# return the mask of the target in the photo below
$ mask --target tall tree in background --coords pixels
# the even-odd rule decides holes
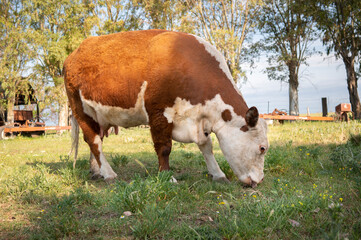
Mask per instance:
[[[28,42],[29,40],[29,33],[27,30],[28,22],[28,18],[23,9],[23,1],[19,0],[2,0],[0,6],[0,74],[0,111],[2,114],[2,118],[5,119],[4,111],[7,110],[7,122],[14,123],[14,114],[13,110],[15,101],[16,94],[20,91],[25,92],[28,90],[28,86],[27,79],[24,75],[26,71],[27,64],[31,57],[31,53]]]
[[[256,27],[256,15],[258,15],[263,1],[259,0],[187,0],[187,4],[192,10],[192,15],[195,20],[194,25],[195,24],[196,33],[201,35],[220,50],[225,57],[234,79],[237,83],[241,78],[245,79],[245,73],[240,66],[244,63],[253,63],[252,47],[245,45],[246,41],[250,38]]]
[[[162,0],[136,0],[137,5],[141,7],[144,13],[143,18],[145,24],[144,27],[155,29],[180,30],[181,30],[184,24],[182,21],[183,17],[188,14],[188,10],[187,3],[184,1]]]
[[[68,122],[68,108],[67,99],[64,86],[63,72],[63,63],[65,59],[86,37],[90,35],[90,31],[94,25],[95,18],[91,15],[92,7],[89,2],[80,0],[70,1],[72,0],[61,0],[57,1],[49,0],[27,0],[26,10],[31,18],[31,22],[30,26],[33,31],[33,48],[38,52],[36,63],[34,70],[37,76],[44,80],[45,89],[46,95],[45,99],[51,104],[56,102],[55,110],[58,112],[58,124],[64,127]]]
[[[356,118],[361,120],[361,106],[358,91],[358,83],[357,72],[355,68],[357,64],[356,60],[360,61],[361,53],[361,1],[357,0],[351,0],[347,1],[339,0],[321,0],[317,1],[310,1],[310,3],[313,7],[312,15],[317,22],[317,28],[323,32],[323,43],[327,48],[327,54],[334,52],[336,57],[342,59],[347,73],[347,86],[349,93],[349,98]]]
[[[94,7],[92,14],[98,18],[96,34],[100,35],[125,31],[144,29],[150,29],[184,30],[183,25],[182,17],[187,14],[188,7],[183,1],[161,0],[135,0],[131,1],[127,0],[92,0],[92,4]]]
[[[261,33],[264,35],[263,44],[264,49],[268,52],[268,62],[270,66],[266,69],[269,79],[285,81],[289,84],[289,115],[299,115],[299,102],[298,98],[299,72],[301,64],[306,64],[307,59],[313,52],[310,48],[310,44],[315,38],[314,24],[311,17],[307,16],[307,5],[303,1],[289,0],[266,0],[262,12],[259,16],[259,25]]]
[[[142,14],[144,14],[137,0],[132,1],[126,0],[91,0],[92,11],[92,15],[97,18],[97,27],[96,31],[97,35],[101,35],[119,32],[125,31],[136,30],[141,29],[144,25],[144,21],[142,18]]]

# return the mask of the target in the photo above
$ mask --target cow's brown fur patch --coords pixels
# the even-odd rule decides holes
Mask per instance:
[[[232,116],[230,111],[231,110],[227,109],[223,111],[222,114],[222,118],[225,122],[230,121],[232,120]]]

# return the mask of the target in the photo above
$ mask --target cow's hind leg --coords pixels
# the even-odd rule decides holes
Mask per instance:
[[[81,122],[79,119],[78,122],[83,131],[84,139],[88,144],[90,148],[91,152],[91,169],[94,175],[100,173],[100,175],[108,182],[112,180],[117,177],[117,174],[113,171],[111,167],[107,161],[102,151],[102,140],[100,136],[101,134],[101,130],[99,124],[94,121],[94,120],[83,113],[81,117]],[[94,164],[94,158],[97,164],[98,164],[98,169]],[[99,172],[98,171],[99,167]]]
[[[117,177],[117,175],[113,170],[107,161],[102,151],[102,141],[99,134],[94,137],[94,141],[92,145],[91,143],[91,150],[94,155],[97,162],[100,167],[100,175],[104,177],[104,179],[108,182],[110,182]]]
[[[207,168],[209,172],[213,177],[213,180],[216,181],[223,182],[227,182],[228,184],[229,180],[226,177],[222,170],[220,168],[218,164],[215,159],[212,148],[212,142],[210,137],[208,137],[207,141],[202,145],[198,145],[198,146],[204,157],[206,162]]]

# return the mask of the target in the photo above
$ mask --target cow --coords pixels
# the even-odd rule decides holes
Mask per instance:
[[[64,77],[66,90],[74,120],[75,136],[72,145],[77,147],[79,132],[78,125],[82,129],[85,141],[91,149],[90,167],[94,177],[102,177],[107,181],[113,181],[117,176],[107,161],[102,150],[102,142],[110,127],[114,127],[117,133],[119,125],[125,128],[149,124],[155,151],[158,157],[160,171],[169,170],[169,158],[173,140],[185,143],[196,143],[203,155],[209,172],[214,181],[228,181],[215,159],[212,149],[211,132],[215,133],[223,153],[231,168],[239,180],[246,185],[254,187],[264,179],[264,157],[268,149],[267,128],[265,121],[259,118],[257,107],[248,107],[242,95],[235,85],[231,74],[223,55],[212,45],[202,38],[191,34],[162,30],[142,30],[125,32],[87,38],[80,44],[79,48],[69,55],[64,63]]]

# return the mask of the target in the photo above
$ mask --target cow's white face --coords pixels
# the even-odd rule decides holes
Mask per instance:
[[[267,125],[263,119],[259,119],[257,108],[253,107],[248,110],[246,117],[246,124],[241,124],[245,122],[234,119],[228,121],[216,132],[222,152],[238,179],[247,185],[254,187],[263,180],[264,174],[263,170],[264,168],[264,158],[269,146],[267,136]]]

